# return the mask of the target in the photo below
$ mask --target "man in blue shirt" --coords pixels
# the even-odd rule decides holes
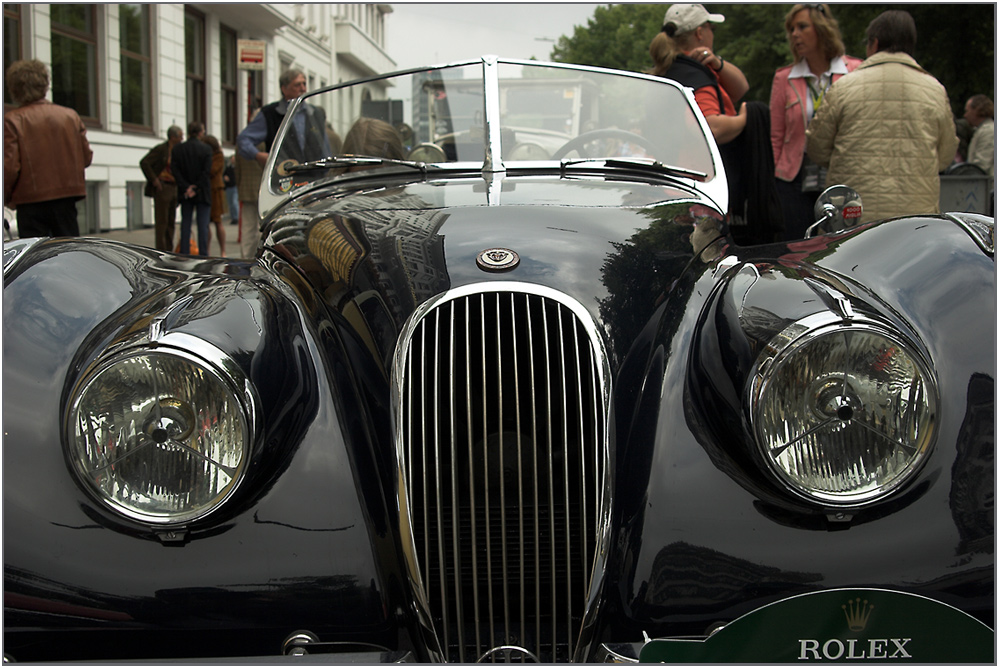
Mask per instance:
[[[305,75],[299,70],[290,68],[278,78],[283,100],[264,106],[237,137],[237,150],[240,156],[255,161],[262,166],[266,163],[278,130],[292,101],[306,92],[307,86]],[[282,159],[292,159],[299,162],[324,158],[331,154],[326,128],[326,116],[322,108],[305,103],[297,112],[282,147]],[[249,206],[244,201],[242,211],[242,223],[241,246],[243,257],[254,257],[260,237],[259,211],[255,202]]]

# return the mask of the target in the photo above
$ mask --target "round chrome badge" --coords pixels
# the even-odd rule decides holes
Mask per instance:
[[[507,271],[516,267],[520,261],[519,255],[515,252],[508,249],[495,248],[485,250],[479,253],[476,259],[477,266],[484,271],[497,272]]]

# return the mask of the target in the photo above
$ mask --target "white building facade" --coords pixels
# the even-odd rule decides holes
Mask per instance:
[[[385,4],[204,4],[4,4],[4,71],[15,59],[36,58],[49,66],[52,78],[49,100],[74,108],[85,122],[95,159],[86,172],[88,195],[79,205],[81,234],[152,225],[152,200],[141,195],[145,181],[138,164],[149,149],[165,140],[167,127],[199,121],[221,141],[226,156],[233,152],[237,135],[257,107],[280,98],[279,73],[293,67],[306,73],[309,89],[388,72],[396,68],[385,46],[385,18],[393,9]],[[255,40],[264,44],[263,70],[241,69],[238,61],[240,40]],[[9,96],[5,89],[5,108],[9,108]]]

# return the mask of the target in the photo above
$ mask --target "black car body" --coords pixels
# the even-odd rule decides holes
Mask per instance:
[[[996,313],[994,221],[969,214],[926,215],[866,224],[785,244],[738,247],[727,233],[725,171],[690,92],[653,76],[488,58],[333,86],[299,100],[287,117],[321,104],[333,126],[328,155],[303,155],[286,120],[260,186],[265,235],[255,260],[189,257],[98,239],[23,240],[5,247],[3,317],[4,654],[16,661],[278,657],[306,653],[335,661],[652,660],[671,638],[689,650],[763,612],[789,614],[715,660],[946,659],[993,660]],[[971,654],[921,628],[961,624],[987,640]],[[363,98],[362,115],[391,121],[393,144],[348,132]],[[880,621],[901,626],[864,636],[861,625],[896,607]],[[788,648],[766,640],[779,627],[794,635]],[[793,612],[819,596],[829,614]]]

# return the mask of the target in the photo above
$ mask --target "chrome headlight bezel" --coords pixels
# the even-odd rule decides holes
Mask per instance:
[[[146,340],[115,347],[98,359],[80,376],[71,393],[64,428],[65,451],[69,467],[79,484],[104,507],[129,520],[151,527],[173,528],[201,520],[214,513],[231,499],[245,478],[259,426],[258,400],[252,384],[232,358],[216,346],[200,338],[179,332],[171,332],[151,341]],[[229,458],[224,462],[213,460],[199,449],[203,442],[186,440],[205,436],[207,430],[198,428],[196,423],[209,424],[216,415],[204,415],[199,408],[184,401],[185,397],[149,396],[135,397],[131,408],[124,409],[131,415],[143,412],[139,405],[149,406],[156,405],[158,418],[163,419],[163,406],[173,410],[175,420],[191,419],[191,429],[184,430],[179,441],[186,447],[171,446],[169,438],[145,444],[155,446],[140,457],[176,457],[177,452],[194,453],[194,457],[211,466],[212,473],[226,479],[207,499],[175,510],[143,508],[142,504],[130,502],[116,495],[109,485],[129,485],[116,470],[102,485],[88,472],[86,462],[103,455],[87,454],[87,434],[81,436],[80,410],[88,410],[85,402],[90,391],[123,364],[133,363],[142,358],[162,360],[179,367],[196,370],[203,381],[224,395],[226,419],[242,437],[231,440]],[[138,438],[137,422],[101,427],[105,433],[125,439],[125,429]],[[148,470],[156,470],[155,462],[144,462]],[[95,433],[92,424],[86,429],[92,437]],[[106,470],[114,469],[109,458]],[[123,457],[113,460],[119,467]],[[132,401],[127,397],[121,397],[121,402]]]
[[[747,393],[749,420],[757,451],[771,475],[796,496],[825,508],[858,508],[878,502],[900,490],[922,469],[935,444],[937,428],[938,384],[925,355],[899,328],[865,315],[853,314],[848,317],[829,311],[811,315],[790,324],[772,338],[752,369]],[[888,398],[890,383],[880,385],[854,368],[802,378],[794,374],[803,397],[796,406],[800,409],[807,403],[809,415],[793,414],[783,421],[774,412],[775,392],[791,385],[778,379],[780,372],[790,373],[788,365],[798,363],[803,376],[811,373],[811,365],[801,366],[800,358],[830,342],[829,336],[841,337],[849,354],[851,336],[866,342],[885,341],[894,351],[885,358],[899,363],[913,374],[912,385],[897,392],[914,394],[903,402],[900,393]],[[895,439],[896,434],[883,431],[901,428],[892,424],[878,425],[862,395],[870,399],[875,396],[900,406],[904,403],[918,413],[913,415],[919,424],[904,424],[913,438]],[[826,465],[828,477],[854,475],[854,489],[825,488],[807,480],[818,475],[819,464]],[[780,457],[794,448],[807,448],[809,452],[794,463]],[[775,440],[775,426],[782,425],[790,437]],[[819,441],[823,437],[844,447],[834,452],[832,446]],[[868,438],[869,448],[864,448],[863,436]],[[813,469],[802,473],[806,465]]]
[[[2,252],[3,264],[3,276],[6,277],[29,251],[37,245],[45,240],[45,238],[38,237],[34,238],[19,239],[3,242]]]

